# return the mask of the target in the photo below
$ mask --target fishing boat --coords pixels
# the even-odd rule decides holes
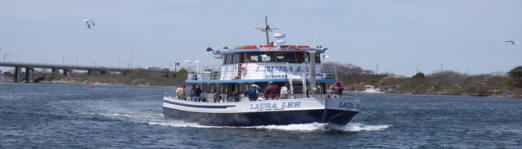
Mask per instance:
[[[331,124],[344,125],[350,122],[353,117],[359,113],[359,100],[357,96],[340,93],[333,93],[328,86],[338,81],[335,67],[328,67],[322,63],[328,49],[321,46],[314,47],[306,45],[287,45],[284,39],[286,35],[281,33],[274,33],[275,42],[271,42],[268,35],[273,29],[268,24],[265,17],[265,27],[259,29],[266,33],[267,45],[247,45],[231,48],[225,47],[218,50],[207,48],[208,53],[213,53],[213,57],[223,61],[220,66],[204,66],[197,63],[187,68],[187,74],[185,95],[180,95],[168,93],[163,97],[163,113],[165,118],[193,122],[205,125],[232,126],[286,125],[293,124],[314,123],[314,122]],[[289,91],[283,94],[271,95],[264,94],[264,90],[271,86],[275,86],[279,89],[284,88]],[[252,87],[256,91],[256,96],[245,95]],[[196,94],[190,95],[188,90],[195,90]]]

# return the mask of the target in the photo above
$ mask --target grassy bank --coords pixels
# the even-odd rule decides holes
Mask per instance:
[[[455,72],[450,70],[428,74],[420,72],[412,76],[402,76],[388,73],[386,74],[376,74],[371,70],[366,70],[354,65],[349,64],[329,63],[326,65],[335,65],[338,69],[339,78],[344,84],[347,91],[365,91],[365,85],[370,85],[375,86],[384,92],[389,93],[427,94],[452,95],[481,96],[517,97],[518,98],[522,98],[522,66],[519,66],[506,73],[498,73],[471,75]]]
[[[137,85],[160,86],[170,86],[178,84],[183,82],[186,78],[186,71],[183,70],[178,72],[164,73],[131,72],[126,74],[113,73],[103,74],[95,73],[90,76],[86,73],[73,72],[70,76],[64,76],[60,73],[55,73],[43,71],[36,71],[33,75],[33,82],[38,83],[48,83],[71,84],[102,84],[125,85]],[[12,72],[4,72],[4,79],[12,81],[14,78]],[[25,82],[24,77],[20,77],[20,82]],[[24,76],[23,72],[20,76]]]

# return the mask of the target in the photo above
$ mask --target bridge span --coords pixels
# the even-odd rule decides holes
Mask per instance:
[[[30,83],[32,79],[32,74],[34,73],[34,69],[37,68],[51,69],[53,73],[58,72],[62,70],[64,76],[70,76],[73,70],[82,70],[87,71],[89,76],[94,72],[98,72],[102,74],[113,72],[117,72],[125,74],[131,72],[139,72],[162,73],[167,73],[171,72],[167,69],[154,69],[132,68],[120,68],[116,67],[94,66],[68,65],[51,64],[35,63],[31,63],[9,62],[0,62],[0,66],[9,67],[14,67],[14,82],[19,82],[20,80],[21,69],[25,68],[25,82]]]

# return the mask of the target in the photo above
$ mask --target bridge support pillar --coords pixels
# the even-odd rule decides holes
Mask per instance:
[[[70,74],[69,75],[70,71],[69,69],[63,69],[63,76],[69,76]]]
[[[25,72],[25,83],[31,83],[31,80],[32,76],[31,78],[32,68],[24,68],[26,69]]]
[[[87,74],[88,72],[88,76],[91,76],[92,74],[92,70],[88,70]]]
[[[14,76],[14,82],[19,82],[20,71],[20,67],[15,67]]]
[[[58,72],[58,69],[56,68],[52,68],[52,73],[54,73]]]
[[[100,74],[104,75],[105,74],[111,74],[107,71],[100,71]]]

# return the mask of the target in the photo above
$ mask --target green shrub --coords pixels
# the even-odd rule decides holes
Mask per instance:
[[[517,88],[522,88],[522,66],[519,66],[512,69],[508,72],[508,80],[507,78],[506,82],[510,87]]]

